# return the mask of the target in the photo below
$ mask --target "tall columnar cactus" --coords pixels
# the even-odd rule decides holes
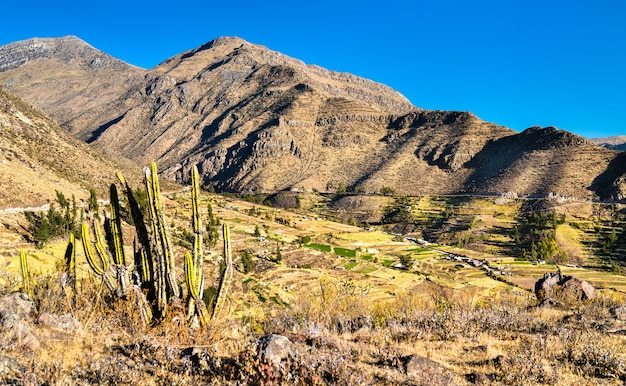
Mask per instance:
[[[21,270],[23,285],[23,290],[31,299],[33,295],[30,283],[30,273],[29,268],[27,262],[27,256],[25,251],[21,249],[20,254],[20,262]]]
[[[223,224],[223,235],[224,245],[223,249],[224,265],[222,273],[221,271],[217,292],[213,300],[211,316],[211,320],[220,316],[221,310],[229,290],[232,279],[233,273],[232,253],[230,239],[230,232],[228,224]]]
[[[64,287],[69,287],[75,294],[76,288],[76,270],[75,259],[76,255],[75,246],[75,238],[73,232],[70,232],[68,245],[66,249],[65,256],[65,272],[63,276],[63,281]]]
[[[193,255],[186,252],[185,259],[185,273],[187,286],[189,291],[188,304],[188,320],[190,323],[197,314],[200,325],[206,325],[209,320],[208,314],[203,300],[203,296],[204,279],[202,266],[203,260],[203,231],[199,205],[200,197],[199,180],[197,168],[193,166],[191,173],[192,187],[191,191],[192,197],[192,226],[194,234]]]
[[[157,170],[156,163],[152,162],[149,168],[145,168],[145,182],[149,205],[149,211],[153,238],[155,246],[153,249],[154,282],[157,304],[157,310],[161,317],[165,315],[168,299],[169,297],[180,298],[180,293],[175,274],[175,269],[174,256],[166,221],[164,216]]]
[[[118,171],[117,176],[121,184],[124,185],[130,211],[135,227],[139,245],[135,245],[135,259],[134,263],[141,283],[137,283],[151,292],[149,296],[154,297],[152,286],[150,284],[154,275],[154,270],[152,254],[152,247],[150,241],[150,234],[146,226],[144,214],[130,186],[126,181],[122,174]]]
[[[122,266],[126,266],[123,244],[123,240],[121,226],[121,221],[119,199],[117,189],[115,184],[111,184],[110,189],[110,214],[111,212],[110,225],[112,234],[111,238],[113,245],[110,245],[114,259],[115,264]]]

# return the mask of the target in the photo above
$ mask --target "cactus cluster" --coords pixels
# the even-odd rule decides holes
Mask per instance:
[[[159,320],[166,316],[169,302],[180,300],[181,294],[180,285],[175,274],[175,258],[163,208],[156,164],[152,162],[149,168],[145,169],[145,185],[149,204],[144,215],[130,187],[122,175],[118,173],[118,179],[124,187],[136,233],[133,264],[127,265],[125,257],[121,225],[120,205],[116,185],[112,183],[110,191],[110,217],[105,218],[106,244],[97,221],[93,219],[92,226],[96,241],[92,242],[88,223],[82,223],[82,237],[84,252],[88,263],[96,277],[101,279],[111,291],[121,298],[125,298],[130,289],[135,293],[141,315],[148,322],[154,319]],[[184,260],[185,280],[187,288],[187,300],[188,320],[191,324],[196,318],[201,325],[207,325],[213,317],[219,315],[230,286],[233,270],[229,228],[225,224],[223,229],[224,241],[224,266],[219,281],[217,295],[212,301],[209,312],[203,298],[204,280],[202,264],[204,257],[202,245],[204,231],[199,208],[200,194],[198,171],[194,166],[191,173],[192,187],[192,216],[191,223],[194,234],[193,252],[186,254]]]

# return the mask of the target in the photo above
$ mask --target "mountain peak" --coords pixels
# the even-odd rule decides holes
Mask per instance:
[[[39,59],[56,59],[68,64],[77,63],[85,64],[90,67],[105,68],[110,68],[119,70],[123,70],[132,66],[103,52],[98,50],[76,36],[69,35],[61,38],[33,38],[5,45],[0,47],[0,71],[4,71],[19,68],[29,62],[35,61]]]

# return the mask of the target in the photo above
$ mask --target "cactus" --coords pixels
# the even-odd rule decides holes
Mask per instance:
[[[204,302],[202,296],[203,295],[204,279],[202,267],[203,257],[203,252],[202,248],[203,242],[203,232],[199,205],[200,197],[199,180],[197,168],[193,166],[191,173],[192,187],[191,191],[192,197],[192,226],[194,234],[193,252],[193,256],[187,252],[185,256],[185,273],[187,286],[189,291],[188,304],[188,321],[191,322],[196,314],[201,325],[206,325],[209,320]]]
[[[168,298],[179,298],[180,294],[175,274],[174,256],[169,234],[163,211],[160,192],[156,163],[152,162],[149,168],[145,168],[145,182],[149,205],[150,228],[152,231],[152,253],[154,272],[153,284],[157,305],[156,304],[157,312],[162,318],[165,315]]]
[[[201,272],[199,277],[197,271],[194,265],[192,256],[188,251],[185,256],[185,273],[187,286],[189,291],[188,306],[188,316],[187,314],[188,322],[191,324],[195,316],[197,316],[201,326],[204,326],[208,324],[209,320],[207,309],[203,299],[201,289],[203,278]]]
[[[81,239],[83,246],[83,250],[87,261],[95,276],[101,279],[110,290],[115,293],[118,291],[119,285],[115,278],[115,273],[110,270],[110,265],[109,260],[101,233],[95,219],[93,225],[96,236],[96,240],[95,244],[96,250],[95,254],[92,247],[90,238],[89,227],[87,223],[83,223],[81,227]],[[96,263],[96,254],[100,262],[101,263]]]
[[[110,222],[112,245],[109,246],[113,255],[115,264],[122,266],[126,266],[126,265],[123,247],[123,240],[121,228],[121,223],[119,199],[116,186],[115,184],[111,184],[110,189],[110,211],[111,215]]]
[[[21,249],[20,254],[20,262],[21,270],[23,285],[23,290],[28,296],[32,298],[33,296],[32,290],[30,284],[30,274],[27,262],[27,256],[25,251]]]
[[[126,181],[122,174],[118,171],[117,176],[119,181],[125,187],[125,191],[134,225],[136,230],[139,246],[135,246],[135,267],[138,273],[138,277],[140,281],[139,285],[143,287],[147,287],[150,292],[150,297],[154,298],[154,290],[150,284],[154,275],[154,270],[152,254],[152,249],[150,241],[150,235],[146,226],[144,215],[130,186]]]
[[[223,249],[224,265],[223,271],[221,272],[217,292],[213,300],[211,316],[211,320],[220,316],[221,310],[229,290],[232,279],[233,272],[232,253],[230,239],[230,232],[228,224],[223,224],[223,235],[224,245]]]
[[[87,261],[89,265],[94,272],[97,277],[101,277],[104,271],[102,266],[101,266],[96,263],[95,256],[93,249],[90,242],[89,228],[87,223],[82,223],[81,228],[81,239],[83,246],[84,253]],[[100,263],[104,266],[104,262]]]
[[[66,249],[65,256],[65,271],[62,277],[62,285],[65,292],[68,297],[71,297],[71,295],[76,293],[76,276],[75,253],[75,238],[73,232],[69,232],[69,241]]]
[[[150,320],[154,314],[157,319],[163,319],[166,315],[168,303],[180,297],[180,289],[175,275],[174,254],[163,210],[156,164],[152,162],[145,170],[145,184],[147,195],[147,216],[144,215],[130,187],[121,174],[116,175],[124,187],[137,235],[133,243],[134,263],[131,267],[126,267],[123,246],[119,202],[116,185],[111,185],[111,192],[110,218],[104,220],[108,243],[108,252],[97,222],[93,224],[95,239],[95,252],[92,246],[88,224],[83,224],[82,229],[83,244],[86,258],[96,277],[100,277],[117,296],[124,297],[129,289],[136,294],[137,305],[144,320]],[[185,254],[184,265],[185,275],[188,292],[188,319],[191,323],[196,317],[201,325],[207,325],[209,321],[220,314],[231,284],[233,272],[232,255],[230,244],[230,231],[228,225],[223,226],[224,248],[224,263],[221,271],[216,295],[212,300],[210,314],[203,299],[204,285],[203,266],[203,242],[205,230],[202,226],[199,202],[200,198],[199,178],[197,168],[193,167],[191,172],[192,186],[192,216],[191,223],[194,234],[193,252]],[[134,266],[134,285],[129,282],[128,270]],[[140,287],[148,290],[147,300]]]

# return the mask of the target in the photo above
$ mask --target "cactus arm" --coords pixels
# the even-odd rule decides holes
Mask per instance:
[[[219,316],[226,297],[228,293],[233,274],[232,253],[230,239],[230,232],[228,224],[223,224],[223,229],[224,247],[223,252],[225,265],[220,277],[217,293],[214,299],[212,310],[211,319],[213,319]]]
[[[23,285],[23,290],[28,296],[32,298],[33,294],[32,295],[32,290],[30,284],[30,274],[27,262],[27,256],[25,250],[20,250],[20,262],[21,270]]]
[[[103,269],[96,263],[95,258],[95,254],[91,245],[89,232],[89,228],[86,222],[81,225],[81,239],[86,259],[89,265],[94,272],[97,277],[101,277],[103,273]]]
[[[113,242],[114,260],[117,265],[126,266],[123,245],[123,241],[121,227],[121,222],[119,200],[117,189],[115,184],[111,184],[110,191],[110,201],[111,223],[112,238]]]
[[[202,222],[200,210],[200,198],[199,177],[197,167],[194,165],[191,171],[192,191],[192,226],[194,234],[193,253],[193,262],[195,270],[196,280],[198,287],[198,291],[201,298],[203,291],[204,282],[203,275],[203,261],[204,257],[203,250],[203,234],[204,230],[202,226]]]
[[[196,299],[199,297],[198,285],[197,280],[195,269],[192,256],[188,251],[185,255],[185,263],[184,267],[186,282],[191,298]]]
[[[151,204],[156,221],[156,226],[158,237],[165,260],[165,277],[169,294],[176,298],[180,297],[178,285],[175,275],[175,264],[172,246],[163,211],[158,176],[157,167],[155,162],[151,162],[150,166],[151,200]]]
[[[65,255],[66,269],[66,278],[67,282],[71,288],[75,291],[76,287],[76,277],[75,254],[75,239],[74,234],[70,231],[68,245],[66,249]]]

